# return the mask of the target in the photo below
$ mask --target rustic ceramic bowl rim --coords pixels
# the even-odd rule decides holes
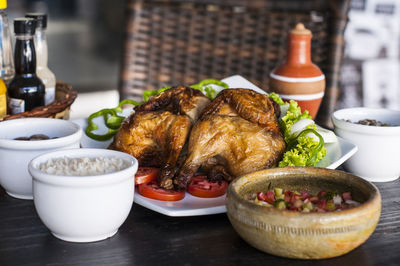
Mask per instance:
[[[373,202],[379,198],[380,198],[380,193],[377,187],[373,184],[361,178],[350,173],[344,172],[343,171],[314,167],[284,167],[278,168],[266,169],[250,173],[242,176],[236,179],[230,184],[228,189],[233,197],[245,206],[250,208],[254,208],[261,211],[279,215],[283,215],[293,217],[302,217],[306,216],[309,218],[318,218],[336,216],[346,216],[352,214],[370,206],[374,204]],[[264,206],[257,204],[252,201],[245,199],[239,195],[238,191],[240,187],[237,184],[241,179],[262,172],[283,172],[288,169],[294,169],[300,173],[298,174],[304,173],[304,171],[314,171],[318,168],[318,171],[323,170],[328,173],[341,172],[349,177],[357,179],[368,187],[372,189],[373,192],[369,195],[368,200],[362,203],[358,206],[350,209],[340,211],[332,212],[321,212],[305,213],[297,211],[285,210],[280,210],[276,208]]]

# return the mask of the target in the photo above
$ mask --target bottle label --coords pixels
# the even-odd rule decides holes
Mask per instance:
[[[6,103],[6,96],[7,95],[3,94],[1,95],[0,96],[0,118],[4,117],[5,115],[6,117],[6,110],[7,112]]]
[[[10,107],[11,114],[15,114],[25,112],[25,101],[23,99],[9,98],[9,109]]]
[[[52,103],[55,99],[55,87],[49,87],[51,88],[46,88],[45,91],[45,105],[48,105]]]

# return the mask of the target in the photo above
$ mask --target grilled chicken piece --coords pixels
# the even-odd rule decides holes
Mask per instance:
[[[135,107],[135,112],[152,111],[160,111],[165,110],[177,115],[186,115],[191,118],[192,121],[196,121],[200,115],[203,110],[210,102],[209,98],[204,95],[203,93],[198,90],[183,86],[179,86],[167,90],[156,96],[152,97],[145,103],[141,105]]]
[[[187,87],[179,86],[165,91],[162,93],[149,99],[149,101],[139,106],[135,107],[135,112],[123,122],[110,148],[128,153],[137,158],[141,166],[152,166],[160,168],[160,173],[158,177],[158,182],[160,186],[169,189],[173,188],[173,184],[172,179],[175,174],[176,164],[189,135],[192,126],[198,118],[202,111],[211,101],[199,91]]]
[[[281,158],[285,150],[285,142],[279,127],[273,101],[265,95],[246,89],[230,89],[221,91],[215,99],[206,108],[200,118],[192,128],[189,140],[188,155],[178,175],[174,181],[179,188],[186,188],[196,171],[200,169],[206,172],[211,180],[225,179],[230,180],[241,175],[257,170],[273,167]]]

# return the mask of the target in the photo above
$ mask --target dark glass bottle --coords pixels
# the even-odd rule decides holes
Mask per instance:
[[[15,70],[15,75],[8,85],[9,107],[11,114],[14,114],[31,110],[36,107],[45,105],[45,87],[41,80],[36,76],[36,56],[33,37],[35,32],[36,24],[34,19],[26,18],[18,18],[14,20],[14,31],[16,39],[14,54]]]

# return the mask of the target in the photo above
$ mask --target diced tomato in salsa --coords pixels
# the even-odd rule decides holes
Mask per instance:
[[[272,190],[264,192],[262,191],[257,193],[255,201],[257,204],[264,205],[274,206],[279,209],[283,209],[295,211],[308,212],[327,212],[345,210],[357,206],[361,204],[353,200],[350,192],[345,192],[341,194],[322,190],[316,195],[312,194],[303,189],[300,193],[288,190],[283,190],[280,188],[276,188]]]

